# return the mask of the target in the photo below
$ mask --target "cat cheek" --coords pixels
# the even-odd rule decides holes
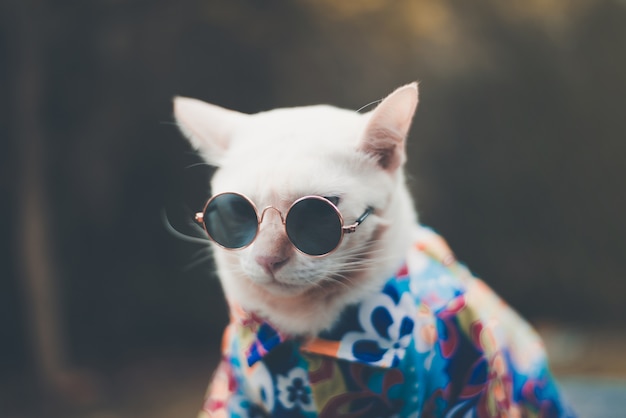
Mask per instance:
[[[377,242],[381,240],[384,233],[390,228],[391,224],[391,223],[385,220],[383,220],[377,224],[372,234],[371,235],[370,241],[373,242]]]
[[[347,254],[354,253],[353,258],[360,260],[363,262],[372,258],[377,252],[381,251],[380,243],[383,243],[383,236],[392,224],[384,220],[377,220],[377,223],[366,230],[364,228],[356,234],[351,234],[344,238],[344,242],[345,248],[343,253]],[[339,256],[341,255],[338,250]]]
[[[261,267],[255,261],[253,256],[249,252],[248,254],[242,255],[239,261],[240,267],[244,275],[244,280],[253,282],[259,284],[267,283],[271,281],[271,276],[266,275]]]

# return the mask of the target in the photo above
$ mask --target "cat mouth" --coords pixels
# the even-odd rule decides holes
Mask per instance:
[[[280,281],[273,277],[270,282],[263,284],[266,289],[273,293],[293,295],[299,294],[305,292],[311,286],[307,284],[293,283],[287,283]]]

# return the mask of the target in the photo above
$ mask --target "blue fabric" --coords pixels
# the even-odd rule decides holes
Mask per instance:
[[[561,399],[558,388],[549,371],[542,344],[537,334],[481,281],[455,260],[445,241],[428,229],[419,228],[414,246],[408,251],[406,264],[376,294],[344,311],[337,326],[310,341],[288,338],[263,321],[256,322],[234,321],[225,336],[224,358],[211,387],[203,410],[213,416],[248,417],[491,417],[511,416],[530,417],[575,417]]]

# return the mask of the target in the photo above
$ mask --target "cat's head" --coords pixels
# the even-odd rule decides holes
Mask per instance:
[[[414,218],[412,204],[404,183],[405,140],[418,102],[417,85],[413,83],[399,88],[387,97],[371,112],[364,114],[328,106],[316,106],[280,109],[248,115],[192,99],[179,97],[175,99],[175,116],[181,130],[208,163],[217,167],[211,183],[212,194],[232,192],[247,196],[260,214],[267,207],[254,242],[245,248],[234,251],[215,246],[214,250],[220,278],[229,300],[268,317],[284,331],[294,333],[316,332],[329,326],[344,304],[354,302],[377,287],[398,267],[403,255],[398,250],[405,247]],[[309,195],[325,197],[337,205],[346,226],[353,223],[370,207],[374,210],[353,233],[345,234],[337,249],[322,257],[313,257],[296,250],[287,235],[281,219],[296,200]]]

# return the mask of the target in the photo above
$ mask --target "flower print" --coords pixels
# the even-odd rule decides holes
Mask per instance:
[[[406,262],[409,275],[414,276],[420,275],[428,269],[429,265],[432,261],[427,255],[420,251],[418,252],[411,253]]]
[[[483,392],[488,395],[483,397],[482,401],[493,417],[505,411],[511,412],[515,404],[513,397],[513,381],[505,356],[498,352],[493,358],[489,359],[489,368],[490,372],[486,384],[487,388]]]
[[[359,309],[358,317],[363,332],[355,331],[346,333],[341,341],[339,350],[344,358],[352,358],[358,361],[378,366],[396,367],[404,357],[406,351],[412,340],[412,333],[414,328],[415,308],[411,295],[407,292],[400,294],[384,291],[373,297],[363,302]]]
[[[413,412],[409,412],[408,415],[404,415],[396,414],[393,415],[389,418],[418,418],[419,416],[419,412],[415,411]]]
[[[258,362],[254,367],[249,379],[252,390],[252,398],[257,403],[264,406],[267,411],[271,411],[274,409],[275,399],[274,387],[272,377],[266,365],[262,362]]]
[[[313,400],[311,388],[306,370],[301,368],[295,368],[289,371],[287,375],[278,375],[277,380],[278,401],[287,409],[291,409],[298,407],[305,411],[315,411],[315,406]]]
[[[438,339],[438,335],[434,315],[428,306],[424,304],[419,304],[415,318],[416,323],[415,326],[415,347],[418,353],[424,353],[430,351]]]
[[[429,306],[435,312],[444,308],[455,298],[463,294],[465,290],[463,283],[443,266],[434,262],[432,262],[428,269],[420,276],[418,280],[411,280],[410,285],[410,290],[416,299]]]
[[[256,331],[256,338],[248,348],[246,351],[246,356],[249,367],[253,365],[258,361],[262,359],[266,354],[286,339],[285,335],[282,334],[271,326],[268,322],[263,322]]]
[[[374,367],[358,362],[350,362],[343,376],[349,380],[350,390],[335,390],[329,401],[322,403],[323,407],[319,412],[319,418],[354,417],[389,417],[407,407],[403,389],[406,382],[404,372],[401,368],[395,368],[387,369]],[[326,385],[328,389],[334,385]]]
[[[203,406],[203,410],[212,415],[217,415],[220,411],[224,411],[229,400],[237,390],[237,384],[233,369],[230,363],[224,358],[220,363],[215,373],[213,381],[208,390]]]
[[[230,405],[227,416],[231,418],[269,418],[269,414],[264,411],[261,407],[251,402],[246,396],[240,395],[234,395],[230,401]],[[211,414],[210,417],[214,417]]]

